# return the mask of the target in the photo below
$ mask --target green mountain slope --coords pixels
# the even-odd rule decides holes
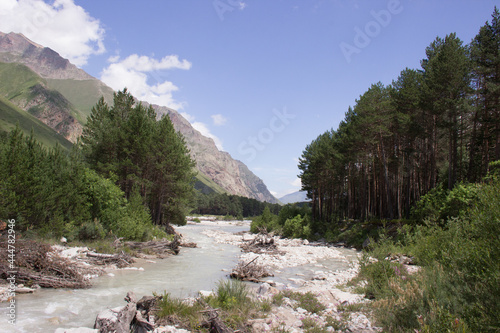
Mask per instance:
[[[208,194],[214,192],[221,194],[223,193],[227,193],[228,192],[223,189],[211,179],[207,176],[201,172],[198,172],[196,176],[195,187],[196,189],[205,194]]]
[[[108,104],[113,104],[113,90],[98,80],[84,80],[62,79],[47,79],[48,87],[61,93],[75,108],[77,112],[76,118],[82,124],[86,123],[87,118],[90,114],[92,108],[102,96]]]
[[[80,112],[57,90],[48,87],[48,82],[26,66],[22,64],[12,63],[0,63],[0,95],[13,104],[29,113],[46,124],[67,139],[75,142],[77,138],[81,133],[82,127],[77,118],[82,117]]]
[[[2,97],[0,97],[0,132],[9,132],[16,127],[17,123],[25,134],[25,135],[29,135],[32,129],[33,129],[36,138],[45,145],[49,147],[54,147],[58,143],[63,147],[69,151],[73,144],[60,135],[54,130],[43,123],[27,112],[17,107]]]

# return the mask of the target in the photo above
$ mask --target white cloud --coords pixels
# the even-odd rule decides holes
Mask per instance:
[[[115,56],[108,59],[111,64],[101,72],[101,80],[114,89],[119,90],[126,88],[137,98],[151,103],[169,107],[178,110],[182,109],[185,103],[176,101],[173,97],[173,92],[177,91],[178,87],[171,82],[164,80],[159,76],[157,71],[173,69],[180,69],[189,70],[192,64],[186,60],[179,60],[178,55],[172,55],[166,56],[159,60],[146,56],[140,56],[134,53],[121,61],[119,57]],[[156,83],[152,85],[148,83],[148,73]]]
[[[215,126],[222,126],[226,124],[227,120],[223,115],[219,114],[214,114],[216,115],[212,115],[211,117]]]
[[[84,66],[91,55],[105,53],[104,40],[104,30],[98,20],[92,17],[81,7],[75,4],[73,0],[55,0],[51,5],[41,0],[0,0],[0,31],[7,33],[12,32],[21,33],[38,44],[49,47],[78,66]]]

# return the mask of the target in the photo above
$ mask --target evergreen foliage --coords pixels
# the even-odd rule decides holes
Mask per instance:
[[[337,130],[330,130],[320,135],[305,148],[299,162],[300,175],[303,187],[312,201],[312,215],[316,231],[323,232],[335,228],[334,223],[346,219],[366,220],[371,219],[409,219],[414,204],[429,193],[439,195],[439,189],[432,190],[440,185],[441,190],[451,190],[458,184],[478,181],[486,175],[489,169],[489,162],[500,159],[500,12],[495,8],[491,21],[485,24],[470,45],[465,45],[454,33],[442,38],[436,38],[426,49],[426,58],[421,61],[421,70],[405,69],[395,81],[386,86],[381,83],[373,84],[347,112]],[[445,219],[451,212],[440,211],[440,218]]]
[[[152,223],[159,225],[167,225],[171,223],[181,225],[185,223],[185,215],[194,194],[193,190],[194,164],[181,134],[176,132],[169,117],[165,116],[158,120],[152,107],[146,108],[140,103],[136,104],[134,97],[125,89],[114,94],[114,104],[110,107],[102,98],[92,110],[85,126],[81,140],[81,146],[85,157],[91,168],[101,175],[116,179],[116,183],[125,194],[126,198],[130,199],[134,193],[139,193],[150,212]]]
[[[16,219],[16,226],[23,232],[32,232],[48,237],[59,237],[64,236],[68,239],[102,239],[109,234],[130,239],[141,239],[165,235],[161,231],[153,227],[147,210],[133,198],[128,202],[123,193],[111,180],[101,177],[82,162],[77,149],[69,155],[58,146],[48,149],[36,141],[33,132],[26,138],[18,127],[0,141],[0,218]],[[126,222],[133,226],[134,233],[126,229]],[[115,228],[118,223],[121,228]]]
[[[266,202],[262,202],[252,198],[249,198],[236,195],[229,195],[225,193],[221,194],[213,192],[208,194],[203,194],[202,192],[198,192],[196,198],[195,209],[193,209],[191,213],[205,215],[229,215],[241,218],[246,217],[253,217],[262,214],[265,208],[268,207],[275,215],[281,210],[281,206],[278,204],[271,204]]]

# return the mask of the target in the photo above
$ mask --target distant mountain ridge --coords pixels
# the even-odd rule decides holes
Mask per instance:
[[[279,198],[280,202],[284,204],[294,203],[310,201],[307,198],[307,192],[305,191],[297,191],[292,193],[291,193]]]
[[[0,83],[0,95],[41,120],[69,140],[75,142],[81,133],[82,126],[93,107],[102,95],[107,103],[113,103],[113,90],[102,82],[78,68],[62,57],[56,52],[31,41],[21,34],[0,32]],[[239,161],[233,159],[229,153],[218,150],[213,140],[204,136],[176,111],[164,106],[152,105],[158,115],[169,115],[176,130],[182,133],[200,172],[228,193],[244,196],[277,204],[277,199],[270,193],[263,181],[250,171],[246,165]],[[17,68],[14,75],[11,66],[19,64],[29,67],[30,71]],[[16,73],[26,72],[29,79],[29,84]],[[5,71],[2,77],[2,62]],[[13,81],[17,86],[13,88]]]

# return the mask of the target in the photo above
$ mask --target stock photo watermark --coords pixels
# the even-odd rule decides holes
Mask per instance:
[[[263,128],[254,136],[250,136],[238,145],[238,152],[242,155],[246,156],[246,161],[251,161],[255,159],[259,151],[263,151],[274,139],[276,134],[283,132],[290,123],[290,121],[297,116],[288,112],[284,107],[282,111],[273,109],[273,115],[270,120],[268,126]]]
[[[387,4],[387,9],[384,9],[377,11],[371,9],[370,14],[373,19],[366,23],[363,28],[356,26],[354,28],[355,35],[353,39],[352,43],[342,42],[339,46],[348,64],[351,63],[353,55],[361,53],[362,50],[369,46],[373,39],[380,35],[382,29],[387,27],[391,22],[394,15],[400,14],[403,10],[400,0],[389,0]]]
[[[8,238],[6,252],[7,250],[7,259],[8,269],[6,273],[7,277],[6,279],[8,283],[7,288],[7,294],[8,300],[7,313],[8,323],[12,325],[16,325],[16,316],[17,312],[16,305],[16,279],[17,275],[16,256],[16,232],[15,227],[16,221],[13,219],[9,219],[6,225]]]
[[[25,36],[32,36],[38,33],[39,30],[50,23],[54,18],[56,14],[56,11],[46,7],[42,6],[34,13],[29,15],[23,14],[22,15],[26,19],[26,23],[23,25],[22,32]]]
[[[231,12],[236,9],[242,10],[246,7],[246,3],[242,1],[238,0],[213,0],[212,4],[220,20],[222,21],[224,20],[224,16],[227,12]]]

